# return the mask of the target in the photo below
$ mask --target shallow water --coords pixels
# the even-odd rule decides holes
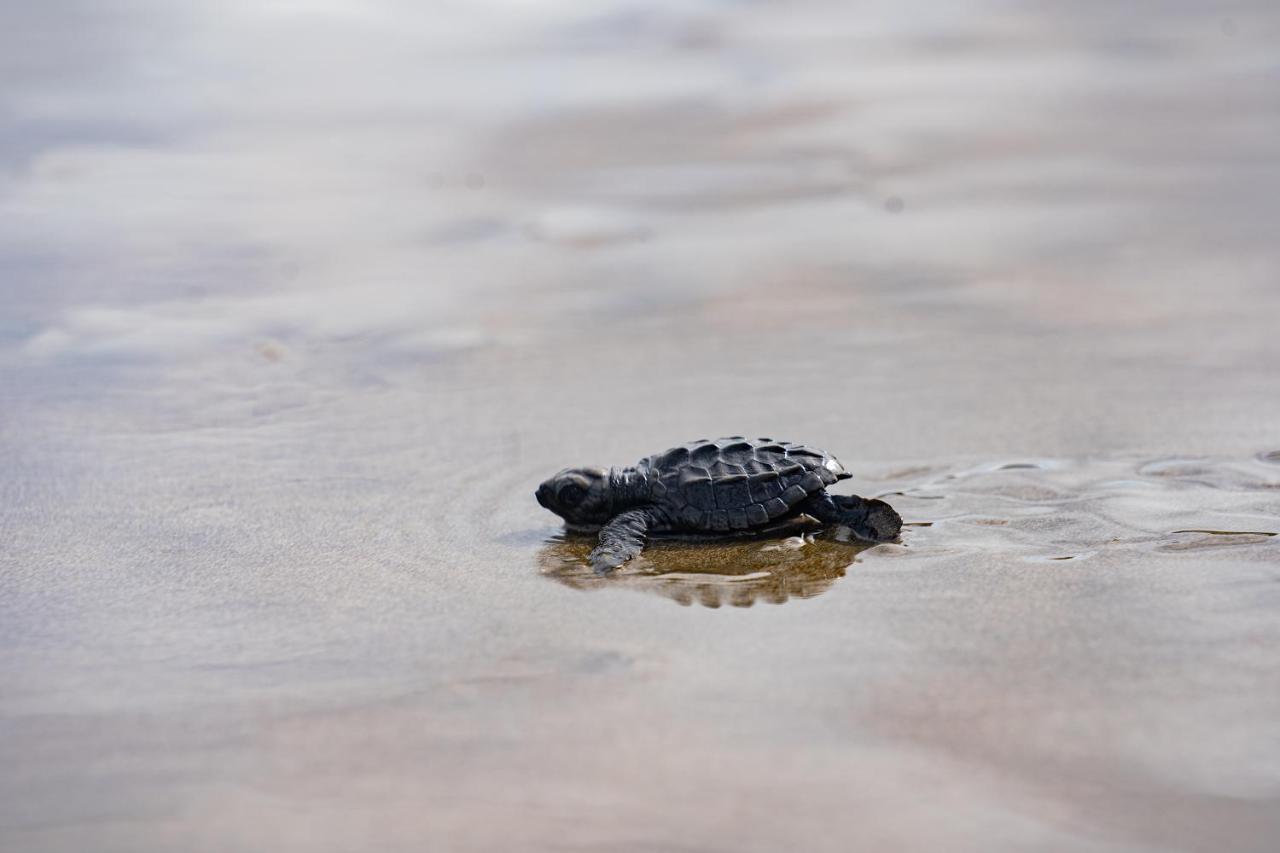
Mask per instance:
[[[7,850],[1098,850],[1273,850],[1280,827],[1280,252],[1273,237],[1280,191],[1279,16],[1269,3],[1234,4],[1227,15],[1184,4],[945,4],[547,3],[99,3],[60,1],[8,12],[0,49],[0,431],[0,848]],[[641,561],[606,579],[583,569],[590,541],[566,535],[531,496],[539,481],[567,464],[624,464],[697,435],[773,434],[829,449],[855,474],[848,491],[886,497],[909,522],[899,543],[867,548],[821,532],[726,543],[657,543]]]

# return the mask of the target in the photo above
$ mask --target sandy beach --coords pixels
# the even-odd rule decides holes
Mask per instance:
[[[1169,4],[882,4],[702,2],[237,3],[57,2],[12,11],[0,44],[0,314],[0,849],[7,851],[735,851],[1274,851],[1280,843],[1280,151],[1280,10],[1248,1],[1225,13]],[[775,435],[829,449],[855,476],[836,491],[885,497],[907,521],[900,542],[869,547],[823,534],[713,543],[661,542],[611,577],[584,568],[591,540],[569,535],[532,497],[540,480],[571,464],[623,465],[696,436]]]

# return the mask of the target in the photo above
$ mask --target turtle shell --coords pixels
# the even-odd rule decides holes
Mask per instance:
[[[748,530],[791,515],[805,499],[829,485],[851,476],[835,458],[820,450],[765,437],[753,439],[733,436],[712,441],[701,439],[646,458],[637,466],[647,471],[653,502],[663,509],[678,526],[688,530],[724,532]]]

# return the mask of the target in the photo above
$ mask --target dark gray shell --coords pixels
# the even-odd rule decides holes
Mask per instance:
[[[652,501],[667,513],[674,523],[687,530],[724,532],[750,529],[793,514],[807,497],[842,479],[850,477],[838,460],[820,450],[793,443],[765,438],[750,439],[736,436],[711,441],[703,439],[648,457],[638,464],[650,480]]]

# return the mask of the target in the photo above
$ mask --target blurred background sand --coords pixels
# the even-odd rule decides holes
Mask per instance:
[[[1273,850],[1280,833],[1280,338],[1280,208],[1280,14],[1272,4],[597,2],[55,2],[0,8],[0,846],[7,850],[618,850]],[[863,550],[823,538],[660,547],[616,578],[582,573],[583,552],[531,498],[537,482],[567,464],[622,464],[699,435],[778,435],[827,448],[853,470],[858,493],[888,495],[910,524],[900,543]]]

